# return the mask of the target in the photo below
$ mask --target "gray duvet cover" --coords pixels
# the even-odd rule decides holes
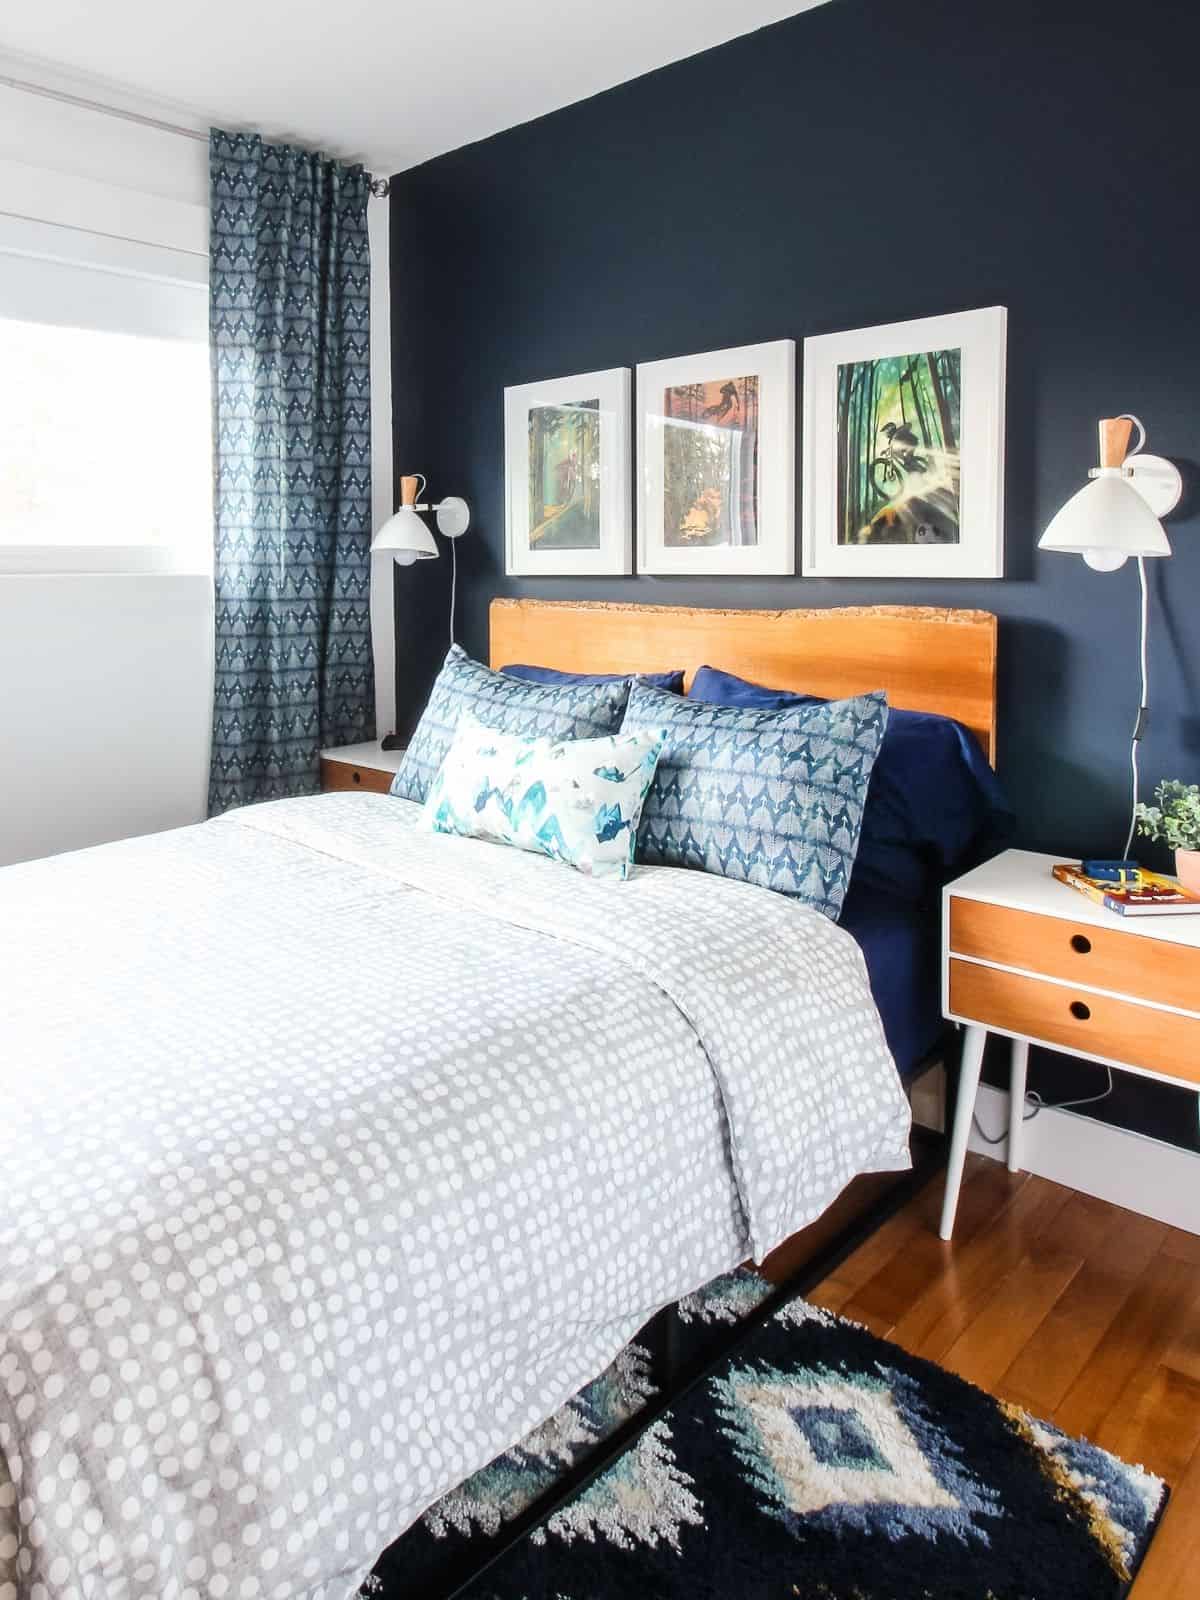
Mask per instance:
[[[351,794],[262,805],[192,828],[5,869],[0,885],[0,1600],[340,1600],[354,1592],[378,1551],[446,1490],[526,1434],[610,1361],[652,1312],[811,1221],[855,1174],[907,1165],[908,1113],[854,941],[818,914],[759,888],[673,869],[641,869],[627,882],[594,882],[540,857],[422,831],[417,808],[390,797]]]

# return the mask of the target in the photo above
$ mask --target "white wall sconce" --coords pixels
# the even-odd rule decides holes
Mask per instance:
[[[1138,750],[1148,719],[1148,596],[1145,559],[1171,556],[1171,547],[1160,519],[1170,514],[1182,498],[1183,484],[1179,469],[1168,459],[1141,453],[1147,434],[1140,420],[1129,414],[1099,421],[1100,466],[1089,471],[1090,483],[1079,491],[1057,512],[1039,541],[1039,549],[1078,554],[1094,571],[1115,572],[1132,556],[1137,560],[1140,586],[1140,643],[1141,695],[1131,739],[1130,760],[1133,806],[1124,854],[1127,858],[1134,838],[1139,785]],[[1139,435],[1137,444],[1129,451],[1130,436],[1135,425]]]
[[[401,506],[377,531],[371,546],[372,553],[391,552],[398,565],[407,566],[421,559],[438,558],[439,552],[431,531],[419,514],[431,511],[435,513],[438,531],[453,542],[469,529],[470,519],[468,503],[460,497],[448,497],[436,503],[417,504],[417,494],[425,490],[426,480],[422,474],[401,477]]]
[[[452,496],[435,503],[418,503],[417,494],[425,490],[426,480],[423,474],[401,476],[401,505],[378,530],[371,544],[371,553],[390,553],[398,566],[409,567],[418,561],[438,558],[440,553],[436,540],[421,514],[433,511],[439,533],[449,540],[452,560],[449,617],[449,640],[454,644],[457,573],[457,541],[470,527],[469,505],[463,498]],[[394,732],[382,740],[382,749],[389,750],[403,748],[403,738]]]
[[[417,503],[418,484],[422,492],[427,482],[422,474],[401,476],[401,505],[376,533],[371,546],[372,553],[391,553],[399,566],[410,566],[421,560],[438,558],[440,553],[432,532],[420,514],[434,511],[438,530],[450,543],[452,562],[449,631],[451,645],[454,641],[457,564],[456,548],[458,540],[470,527],[469,504],[461,497],[446,497],[437,503]]]
[[[1074,495],[1056,514],[1039,541],[1039,548],[1080,555],[1096,571],[1114,571],[1129,558],[1170,556],[1170,544],[1159,519],[1168,515],[1179,503],[1183,488],[1180,470],[1168,459],[1141,453],[1147,436],[1139,419],[1128,414],[1099,422],[1100,466],[1089,471],[1090,483]],[[1139,441],[1130,452],[1129,440],[1134,425],[1138,428]]]

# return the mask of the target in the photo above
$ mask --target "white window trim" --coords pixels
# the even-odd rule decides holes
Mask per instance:
[[[179,559],[171,549],[149,544],[124,546],[51,544],[25,545],[0,542],[0,574],[7,575],[137,574],[142,575],[160,573],[178,574],[196,570]]]
[[[206,204],[185,202],[6,159],[0,161],[0,215],[57,226],[66,231],[160,248],[199,258],[207,277],[209,215]]]

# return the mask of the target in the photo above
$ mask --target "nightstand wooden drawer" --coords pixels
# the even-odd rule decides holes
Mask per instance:
[[[1131,928],[1107,928],[950,895],[949,947],[952,954],[971,956],[991,962],[1123,994],[1130,994],[1146,1001],[1200,1011],[1200,949],[1153,938],[1138,937]]]
[[[1200,1017],[1187,1017],[1033,977],[951,958],[949,964],[949,1009],[957,1017],[1071,1050],[1081,1051],[1200,1084]]]
[[[388,793],[395,776],[392,771],[357,764],[321,758],[321,786],[324,791],[338,791],[360,789],[376,793]]]

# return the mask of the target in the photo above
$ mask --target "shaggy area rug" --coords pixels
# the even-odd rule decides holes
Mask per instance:
[[[637,1359],[629,1351],[604,1378],[525,1443],[444,1500],[392,1549],[365,1592],[380,1600],[447,1591],[433,1581],[438,1556],[495,1560],[461,1591],[462,1600],[788,1600],[1117,1600],[1131,1583],[1166,1503],[1163,1481],[992,1398],[960,1378],[798,1298],[785,1302],[640,1434],[626,1450],[517,1542],[505,1548],[505,1524],[543,1491],[563,1462],[578,1460],[580,1428],[593,1445],[605,1419],[648,1402]],[[748,1310],[764,1296],[756,1281],[738,1276],[714,1286],[712,1321]]]
[[[623,1455],[462,1591],[462,1600],[708,1600],[820,1597],[824,1600],[1119,1600],[1134,1577],[1166,1502],[1163,1480],[1047,1425],[842,1319],[794,1298],[767,1319],[734,1354],[647,1428]]]

